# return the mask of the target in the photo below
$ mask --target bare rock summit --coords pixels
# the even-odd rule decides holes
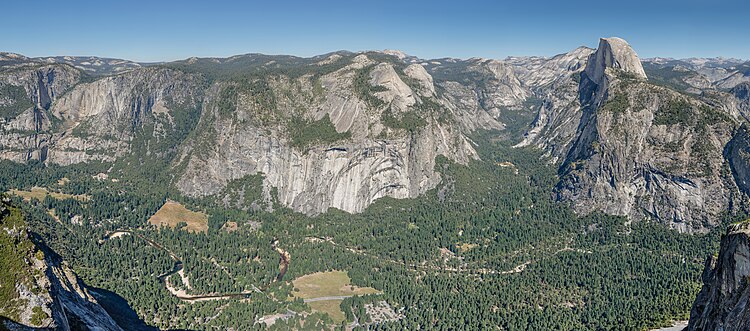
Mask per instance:
[[[585,71],[589,78],[598,84],[601,83],[607,68],[611,68],[618,69],[644,79],[648,78],[636,53],[626,41],[620,38],[614,37],[609,38],[601,38],[596,52],[592,53],[589,57]]]

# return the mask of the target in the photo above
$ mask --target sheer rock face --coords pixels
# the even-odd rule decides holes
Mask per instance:
[[[750,83],[743,83],[736,86],[730,90],[730,95],[734,98],[728,103],[733,104],[737,112],[746,120],[750,120]]]
[[[11,227],[7,224],[0,222],[2,235],[12,236],[14,241],[7,241],[15,244],[15,248],[4,248],[4,252],[12,252],[23,255],[15,258],[21,258],[25,263],[20,270],[5,270],[0,273],[11,272],[16,276],[4,277],[5,281],[15,279],[15,297],[9,303],[17,315],[11,322],[7,322],[6,326],[13,330],[35,330],[39,328],[59,330],[122,330],[110,316],[89,293],[86,286],[56,254],[47,248],[32,241],[31,235],[24,225],[15,224]],[[4,202],[0,202],[0,220],[9,214],[9,206]],[[13,286],[4,282],[2,286]],[[69,323],[75,319],[75,325]]]
[[[747,89],[741,84],[728,92],[714,92],[695,97],[687,96],[670,89],[649,83],[637,56],[627,43],[618,38],[601,39],[597,51],[581,49],[552,58],[510,58],[519,79],[538,96],[545,95],[535,120],[518,146],[535,146],[546,151],[553,163],[559,163],[561,179],[556,188],[558,199],[571,202],[577,213],[584,214],[599,211],[614,215],[628,216],[632,221],[644,218],[657,220],[681,231],[703,231],[713,226],[721,212],[740,210],[747,202],[748,140],[738,128],[747,117]]]
[[[60,133],[53,137],[54,143],[48,154],[49,162],[65,165],[91,161],[103,161],[112,162],[131,151],[130,143],[143,128],[153,129],[151,136],[156,138],[173,133],[171,129],[177,111],[184,112],[199,106],[201,97],[200,80],[196,77],[173,70],[148,68],[133,71],[120,75],[103,78],[91,83],[80,84],[58,100],[51,110],[52,115],[62,121]]]
[[[750,279],[750,230],[748,230],[748,222],[731,225],[726,235],[722,237],[720,251],[718,257],[711,257],[707,259],[702,278],[704,284],[691,309],[688,331],[723,331],[746,330],[750,322],[750,288],[748,283]]]
[[[732,139],[727,145],[725,152],[725,156],[731,168],[735,182],[739,189],[746,194],[750,194],[750,134],[746,125],[742,125]]]
[[[614,215],[626,216],[636,220],[644,217],[659,220],[681,231],[701,230],[712,225],[733,199],[738,189],[724,171],[723,148],[732,137],[735,124],[729,117],[720,117],[696,100],[683,100],[680,94],[642,82],[626,82],[615,80],[609,85],[609,92],[617,98],[607,101],[599,107],[585,108],[577,140],[573,144],[561,168],[562,177],[557,189],[559,198],[571,201],[576,211],[582,214],[599,211]],[[659,114],[673,107],[680,107],[688,116],[684,121],[668,122]]]
[[[455,107],[447,100],[434,97],[431,75],[415,67],[403,71],[418,82],[419,86],[408,86],[390,63],[376,64],[369,74],[370,84],[380,88],[374,95],[384,103],[378,107],[369,105],[358,97],[354,90],[355,69],[364,68],[356,63],[321,77],[320,81],[325,90],[322,96],[313,96],[313,83],[308,76],[293,80],[284,77],[269,77],[269,85],[273,91],[284,91],[293,86],[301,86],[297,94],[276,93],[279,116],[284,118],[295,112],[296,107],[305,104],[310,121],[319,120],[327,116],[338,132],[351,132],[351,138],[327,144],[314,144],[301,148],[293,146],[281,123],[271,120],[265,122],[257,117],[258,110],[250,99],[239,103],[233,117],[223,117],[215,107],[205,108],[199,127],[204,124],[210,127],[207,131],[218,133],[212,147],[201,151],[199,147],[202,136],[185,144],[181,158],[187,165],[185,173],[176,184],[186,194],[200,196],[219,193],[228,182],[248,175],[264,174],[266,193],[276,187],[280,203],[308,214],[316,214],[334,208],[350,212],[360,212],[379,197],[413,198],[436,186],[440,181],[440,175],[434,169],[436,156],[441,155],[463,164],[479,157],[458,126],[439,122],[434,118],[427,117],[422,128],[410,132],[389,128],[380,121],[384,111],[389,110],[396,114],[412,111],[428,99],[463,112],[463,108]],[[205,104],[212,105],[210,98]],[[370,62],[360,59],[365,65]]]
[[[465,135],[476,129],[503,127],[479,105],[480,96],[470,93],[465,100],[452,99],[449,92],[437,94],[433,77],[420,65],[407,66],[397,60],[371,60],[366,54],[344,55],[309,64],[318,67],[325,65],[339,68],[318,76],[307,74],[292,77],[283,73],[264,75],[248,87],[229,82],[215,81],[209,86],[201,75],[165,68],[134,68],[126,73],[98,78],[91,82],[80,82],[81,74],[71,66],[56,64],[41,67],[64,72],[67,76],[47,74],[43,69],[25,70],[13,75],[1,74],[0,79],[24,86],[28,94],[38,105],[3,124],[0,142],[3,146],[0,157],[22,162],[32,159],[64,165],[95,161],[113,162],[136,153],[138,158],[177,155],[172,168],[178,188],[187,195],[200,196],[219,193],[231,181],[248,175],[263,174],[267,200],[275,187],[280,203],[312,215],[332,207],[358,213],[379,197],[412,198],[424,193],[439,184],[440,176],[433,168],[438,154],[463,164],[479,157]],[[308,123],[329,119],[337,132],[349,137],[324,144],[314,138],[308,142],[296,143],[289,122],[295,118]],[[423,119],[412,128],[393,128],[407,112],[418,114]],[[372,87],[371,91],[359,91],[364,87],[355,85],[355,79],[362,70],[368,70],[364,84]],[[385,111],[396,119],[387,125],[383,121]],[[491,74],[501,69],[502,65],[487,65]],[[260,92],[272,96],[267,100],[258,99]],[[186,118],[195,118],[197,123],[186,124]],[[362,100],[363,93],[371,95],[369,100]],[[297,70],[319,70],[305,68],[303,63]],[[242,61],[240,56],[225,62]],[[201,61],[193,58],[186,65]],[[20,58],[17,63],[32,60]],[[260,85],[268,90],[259,92]]]
[[[612,37],[610,38],[602,38],[596,51],[589,57],[585,72],[591,80],[599,85],[602,85],[606,69],[609,68],[617,69],[643,79],[647,78],[645,72],[637,55],[627,42],[620,38]]]
[[[478,91],[481,105],[495,117],[498,118],[505,108],[519,105],[528,98],[531,94],[528,89],[524,88],[509,65],[502,61],[482,59],[476,59],[467,69],[489,78],[484,82],[485,86]]]
[[[581,110],[578,91],[580,75],[586,66],[586,62],[594,50],[584,47],[580,47],[570,52],[549,58],[512,58],[508,61],[513,64],[518,77],[524,84],[542,98],[542,102],[537,111],[537,115],[521,141],[516,147],[533,146],[546,151],[547,155],[551,157],[552,163],[556,163],[565,156],[574,138],[581,119]]]
[[[628,43],[617,37],[600,39],[599,47],[595,50],[584,47],[580,47],[570,52],[550,58],[509,58],[522,82],[543,99],[531,128],[526,132],[524,138],[517,146],[535,146],[546,151],[554,164],[565,158],[577,136],[577,130],[581,123],[584,103],[601,104],[605,98],[608,84],[608,72],[628,73],[639,79],[646,79],[646,75],[636,54]],[[584,94],[594,92],[583,100]]]
[[[732,139],[737,123],[720,109],[715,109],[702,101],[647,82],[634,52],[621,39],[609,38],[601,40],[600,49],[590,56],[579,85],[579,97],[582,113],[575,139],[570,146],[560,169],[561,179],[556,189],[559,199],[570,201],[577,213],[584,214],[596,211],[625,216],[636,220],[644,217],[659,220],[681,231],[701,231],[715,223],[718,216],[731,202],[740,200],[737,187],[725,170],[723,147]]]
[[[79,71],[69,66],[63,65],[43,65],[39,66],[23,66],[4,72],[0,76],[0,81],[13,85],[22,86],[29,96],[36,110],[48,110],[54,101],[61,96],[69,89],[80,80],[81,76]],[[38,128],[34,126],[18,126],[17,129],[25,129],[32,130]]]
[[[28,96],[31,106],[22,110],[18,116],[10,119],[0,119],[0,157],[19,162],[24,162],[30,159],[46,159],[50,137],[51,121],[49,110],[54,102],[80,80],[81,75],[79,71],[69,66],[61,65],[26,65],[13,68],[0,74],[0,82],[8,85],[22,87]]]
[[[453,142],[434,139],[434,135],[457,136],[448,129],[436,125],[428,127],[430,131],[399,139],[379,140],[366,139],[358,142],[344,142],[326,147],[315,147],[303,153],[286,145],[283,140],[273,136],[264,135],[261,130],[245,130],[232,132],[208,156],[188,156],[188,169],[177,184],[185,193],[193,195],[205,195],[217,193],[231,180],[259,173],[265,174],[266,191],[277,187],[280,202],[296,210],[311,214],[324,212],[331,207],[350,212],[360,212],[376,199],[385,196],[400,198],[415,197],[438,184],[441,177],[433,170],[435,155],[447,155],[449,151],[458,152],[452,158],[465,162],[477,156],[465,139],[460,146],[452,146]]]
[[[198,105],[200,96],[199,80],[195,77],[172,70],[162,69],[143,69],[116,76],[105,77],[90,83],[80,83],[80,73],[68,65],[47,65],[38,69],[20,70],[16,73],[0,75],[1,79],[22,84],[35,105],[3,125],[0,132],[1,157],[20,162],[34,159],[64,165],[92,161],[103,161],[112,162],[130,151],[130,143],[143,126],[155,126],[153,136],[170,134],[169,126],[174,115],[168,107],[179,106],[181,111]]]
[[[479,157],[467,136],[480,129],[500,130],[503,137],[518,137],[526,131],[517,147],[531,146],[544,150],[551,164],[558,166],[561,179],[556,191],[559,199],[569,201],[582,214],[598,210],[635,219],[649,217],[685,231],[704,230],[726,207],[737,208],[746,201],[744,148],[747,140],[733,133],[749,114],[746,82],[729,91],[688,96],[649,83],[637,55],[624,40],[605,37],[596,50],[583,47],[552,57],[515,57],[504,60],[472,59],[442,59],[425,61],[409,56],[394,57],[378,53],[339,53],[308,59],[280,56],[248,55],[222,59],[189,59],[172,66],[189,70],[146,67],[82,82],[80,71],[67,65],[42,63],[16,55],[2,55],[0,65],[14,69],[0,72],[0,83],[23,86],[34,106],[0,124],[0,158],[23,162],[33,159],[62,165],[93,161],[116,162],[135,155],[136,161],[155,157],[168,160],[175,185],[188,196],[220,195],[229,183],[249,175],[263,174],[266,202],[276,192],[281,203],[303,213],[318,214],[332,207],[358,213],[379,197],[411,198],[427,192],[441,180],[433,166],[438,155],[463,164]],[[335,130],[331,139],[317,137],[321,127],[305,128],[307,124],[329,122]],[[241,82],[230,77],[250,66],[254,71]],[[533,117],[530,127],[523,127]]]

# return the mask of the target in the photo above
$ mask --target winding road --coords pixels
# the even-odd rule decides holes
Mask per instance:
[[[323,301],[342,300],[355,296],[356,295],[344,295],[342,296],[330,296],[311,298],[306,299],[302,300],[306,303],[311,302]]]
[[[127,234],[133,235],[143,240],[150,245],[167,253],[174,262],[173,268],[157,277],[165,286],[170,293],[181,300],[191,302],[197,301],[218,300],[237,298],[248,298],[254,293],[261,293],[268,289],[273,283],[281,280],[287,271],[291,260],[290,254],[278,246],[278,240],[274,238],[271,244],[272,248],[280,255],[279,268],[279,272],[276,278],[269,283],[260,288],[253,286],[253,290],[234,293],[208,294],[187,294],[182,290],[178,290],[171,286],[169,282],[169,277],[175,274],[182,272],[184,268],[182,260],[174,253],[160,244],[146,237],[141,234],[128,229],[120,229],[107,233],[99,243],[102,244],[111,239]],[[319,302],[325,300],[315,300]]]

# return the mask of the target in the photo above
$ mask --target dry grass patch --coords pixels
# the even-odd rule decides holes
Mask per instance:
[[[56,192],[49,191],[45,188],[41,187],[34,187],[29,191],[13,189],[7,193],[21,197],[26,201],[31,201],[29,200],[35,199],[40,201],[44,200],[47,195],[51,196],[53,198],[60,200],[71,198],[81,201],[88,201],[91,197],[88,195],[74,195]]]
[[[303,276],[293,280],[293,286],[300,290],[293,292],[294,296],[299,298],[306,299],[335,296],[346,296],[372,294],[381,293],[380,291],[370,287],[360,287],[350,284],[351,280],[345,271],[332,271],[330,272],[320,272]]]
[[[234,232],[240,229],[237,222],[231,221],[227,221],[222,227],[222,229],[228,233]]]
[[[462,253],[468,252],[478,246],[478,244],[466,243],[460,243],[456,245],[457,249]]]
[[[204,213],[191,211],[179,203],[174,201],[168,200],[148,221],[150,224],[158,226],[167,226],[174,229],[180,222],[185,222],[187,225],[186,229],[190,232],[207,232],[208,226],[208,216]]]
[[[382,292],[370,287],[359,287],[351,284],[351,280],[346,272],[342,271],[333,271],[329,272],[320,272],[303,276],[292,281],[295,289],[293,292],[294,297],[305,299],[311,299],[327,297],[350,296],[372,294],[378,294]],[[327,313],[337,324],[345,320],[345,316],[340,307],[342,300],[337,299],[307,302],[306,303],[312,310],[318,312]]]
[[[308,304],[314,312],[315,311],[328,314],[334,322],[338,324],[345,320],[345,315],[340,307],[342,300],[328,300],[326,301],[319,301],[306,303]]]

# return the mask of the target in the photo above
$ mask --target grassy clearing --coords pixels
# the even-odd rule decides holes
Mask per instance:
[[[293,295],[298,298],[307,299],[326,297],[347,296],[383,293],[371,287],[359,287],[351,284],[351,280],[346,272],[342,271],[333,271],[329,272],[320,272],[303,276],[292,281],[295,288]],[[310,302],[305,303],[314,311],[328,314],[337,324],[345,320],[345,316],[340,307],[342,300],[337,300],[329,300]]]
[[[345,316],[343,312],[340,307],[342,300],[329,300],[325,301],[310,302],[308,304],[314,312],[315,311],[328,314],[335,323],[339,324],[345,320]]]
[[[190,232],[207,232],[208,226],[208,216],[204,213],[200,212],[196,212],[189,210],[179,203],[174,201],[168,200],[148,221],[150,224],[158,226],[168,226],[174,229],[179,223],[183,222],[186,223],[186,229]]]
[[[88,195],[74,195],[56,192],[52,192],[42,187],[34,187],[29,191],[13,189],[8,192],[9,194],[18,196],[22,198],[27,201],[34,199],[42,201],[49,195],[53,198],[60,200],[71,198],[81,201],[88,201],[91,197]]]
[[[342,271],[332,271],[330,272],[320,272],[303,276],[296,279],[293,282],[294,287],[300,290],[294,292],[294,296],[305,299],[333,296],[344,296],[374,294],[381,292],[371,287],[360,287],[350,284],[350,279],[346,272]]]

